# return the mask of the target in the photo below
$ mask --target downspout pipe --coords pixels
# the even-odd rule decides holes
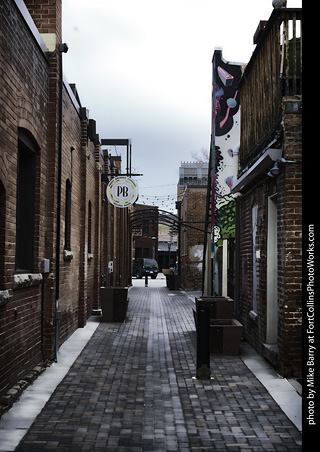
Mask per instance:
[[[235,283],[234,292],[235,310],[235,314],[237,319],[239,318],[240,308],[240,199],[236,198],[235,201]]]
[[[238,178],[239,166],[239,155],[240,143],[236,145],[233,151],[233,155],[234,169],[234,184]]]
[[[236,318],[239,318],[240,294],[240,204],[241,192],[236,195],[232,195],[235,201],[235,283],[234,290],[235,312]],[[234,148],[234,162],[235,166],[234,171],[235,179],[234,184],[238,178],[239,166],[239,155],[240,143]]]
[[[56,362],[59,362],[59,322],[61,318],[61,312],[59,309],[59,299],[60,295],[59,291],[60,287],[60,252],[61,220],[61,190],[62,168],[62,140],[63,118],[63,79],[62,58],[62,54],[68,52],[68,47],[65,43],[59,45],[58,49],[59,53],[59,113],[58,136],[58,168],[57,199],[57,215],[56,248],[56,293],[55,316],[55,358]]]
[[[44,274],[42,271],[42,276],[41,295],[41,350],[43,362],[47,361],[46,360],[45,350],[44,337],[44,305],[45,289]]]

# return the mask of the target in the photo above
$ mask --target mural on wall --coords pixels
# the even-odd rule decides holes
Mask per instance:
[[[213,146],[212,153],[214,173],[213,178],[214,183],[212,205],[214,214],[213,219],[214,243],[218,246],[223,238],[235,237],[235,203],[230,193],[237,176],[237,171],[235,155],[239,145],[240,137],[240,103],[238,87],[241,76],[241,72],[242,64],[228,62],[223,59],[221,50],[215,50],[213,61],[212,109],[212,126]]]
[[[189,257],[192,269],[196,270],[200,273],[202,272],[203,260],[203,252],[204,248],[203,244],[198,244],[191,247],[190,248],[189,253]]]

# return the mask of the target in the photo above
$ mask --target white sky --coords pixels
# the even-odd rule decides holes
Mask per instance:
[[[101,138],[132,138],[132,168],[134,173],[143,173],[143,177],[137,177],[140,195],[139,203],[154,204],[165,210],[174,210],[180,161],[193,161],[192,152],[200,155],[203,148],[209,150],[211,129],[211,103],[212,57],[216,47],[222,48],[222,56],[229,61],[247,63],[254,49],[253,36],[260,20],[267,20],[273,11],[272,0],[134,0],[63,0],[63,42],[68,43],[69,51],[63,56],[64,72],[68,82],[76,84],[82,105],[90,110],[90,118],[97,120],[97,132]],[[126,165],[126,149],[119,147],[110,151],[122,155],[124,172]],[[288,0],[287,7],[301,7],[303,0]]]

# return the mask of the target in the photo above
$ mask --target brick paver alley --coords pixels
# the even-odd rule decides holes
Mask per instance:
[[[171,292],[165,287],[145,287],[141,284],[131,288],[128,314],[126,323],[101,323],[20,444],[17,450],[21,452],[70,451],[230,451],[285,451],[292,452],[301,450],[301,434],[281,410],[264,387],[244,364],[240,357],[211,356],[211,369],[214,380],[195,380],[196,336],[192,312],[193,302],[182,292]]]

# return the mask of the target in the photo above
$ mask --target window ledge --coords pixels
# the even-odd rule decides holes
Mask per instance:
[[[7,290],[0,290],[0,306],[2,306],[6,305],[9,300],[9,291]]]
[[[249,315],[250,319],[254,322],[257,322],[258,316],[258,315],[255,311],[251,310],[249,313]]]
[[[13,285],[13,289],[19,289],[29,287],[37,286],[41,284],[43,278],[41,273],[37,273],[35,274],[31,273],[28,273],[24,274],[17,274],[13,275],[13,279],[12,281]]]
[[[69,250],[66,250],[65,248],[64,253],[64,260],[72,260],[74,256],[73,252]]]

